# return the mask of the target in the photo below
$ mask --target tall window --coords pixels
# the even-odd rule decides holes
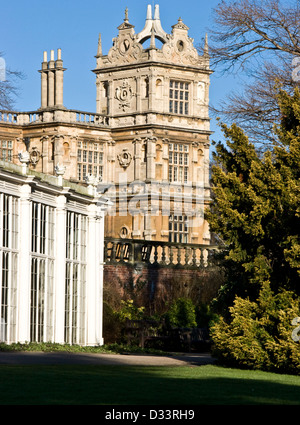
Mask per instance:
[[[169,181],[173,182],[188,183],[188,176],[189,154],[189,146],[185,144],[181,144],[169,143]]]
[[[182,243],[188,243],[188,226],[187,217],[185,216],[174,215],[170,215],[169,220],[169,242]]]
[[[184,115],[189,115],[189,83],[182,82],[171,80],[170,79],[169,98],[169,112],[172,113]]]
[[[0,341],[14,341],[16,337],[16,313],[17,291],[17,278],[18,256],[19,213],[19,201],[16,197],[4,194],[0,194],[0,281]]]
[[[81,181],[89,174],[93,175],[102,179],[103,175],[103,144],[98,143],[94,142],[83,142],[79,141],[77,147],[77,178]]]
[[[54,208],[37,202],[32,202],[32,225],[31,248],[31,305],[30,328],[30,333],[31,341],[38,342],[42,342],[51,341],[53,336],[53,290],[54,268],[54,238],[55,218]]]
[[[67,215],[66,244],[66,255],[67,259],[66,264],[65,311],[65,342],[72,344],[84,344],[84,330],[86,291],[86,261],[87,217],[80,214],[69,211]]]
[[[0,160],[11,162],[13,157],[13,142],[10,140],[0,140]]]

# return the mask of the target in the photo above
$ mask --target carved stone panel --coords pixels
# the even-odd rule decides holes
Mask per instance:
[[[130,108],[131,101],[134,95],[133,91],[131,87],[128,82],[124,80],[122,84],[116,88],[115,94],[115,98],[119,101],[119,108],[123,111],[127,110],[126,109],[126,108]]]

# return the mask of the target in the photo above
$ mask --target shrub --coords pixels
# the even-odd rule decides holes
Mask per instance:
[[[166,314],[166,322],[169,326],[174,327],[187,327],[189,328],[197,326],[196,319],[195,307],[193,303],[190,299],[186,298],[179,298],[171,304],[170,308]]]
[[[143,307],[138,307],[134,304],[133,300],[128,300],[126,301],[122,300],[121,303],[121,308],[117,313],[119,318],[123,323],[126,319],[133,320],[142,320],[144,315],[144,312],[145,308]]]
[[[292,340],[292,320],[300,315],[299,304],[299,299],[295,298],[293,292],[282,290],[275,295],[271,290],[269,284],[265,283],[260,291],[258,299],[254,302],[247,299],[236,297],[234,304],[229,310],[230,314],[229,321],[221,317],[211,326],[211,336],[213,343],[213,353],[221,362],[232,366],[286,373],[300,373],[300,344]]]
[[[103,335],[105,343],[113,343],[119,341],[121,337],[122,328],[122,324],[116,312],[108,303],[104,301],[103,304]]]

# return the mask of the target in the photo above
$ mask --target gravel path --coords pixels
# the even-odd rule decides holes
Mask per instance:
[[[57,353],[33,352],[0,352],[0,365],[61,365],[65,364],[74,365],[126,365],[130,366],[134,365],[143,366],[179,366],[212,364],[214,360],[209,353],[183,353],[166,356],[140,355],[124,354],[103,354],[81,353],[71,353],[61,352]]]

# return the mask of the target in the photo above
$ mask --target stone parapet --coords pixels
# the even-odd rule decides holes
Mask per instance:
[[[100,114],[68,109],[46,109],[44,110],[39,110],[35,111],[23,112],[0,110],[0,123],[12,125],[28,125],[32,124],[60,122],[67,123],[73,123],[87,125],[97,126],[101,127],[109,125],[109,117]]]

